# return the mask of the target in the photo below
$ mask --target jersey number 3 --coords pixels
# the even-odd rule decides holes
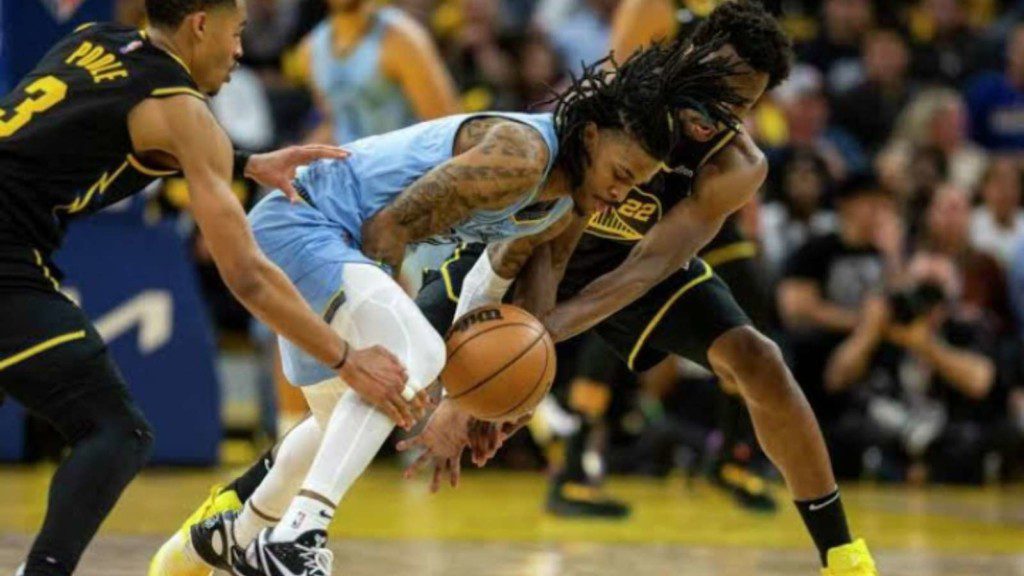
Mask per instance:
[[[46,76],[31,83],[24,90],[28,97],[15,107],[13,114],[8,117],[6,111],[0,110],[0,138],[5,138],[11,136],[30,122],[35,115],[44,112],[66,98],[68,88],[66,84],[55,76]]]

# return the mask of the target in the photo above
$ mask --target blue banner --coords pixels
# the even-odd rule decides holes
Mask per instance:
[[[0,92],[5,93],[15,86],[20,79],[30,71],[55,42],[72,31],[80,24],[93,21],[107,21],[112,20],[113,0],[0,0]]]

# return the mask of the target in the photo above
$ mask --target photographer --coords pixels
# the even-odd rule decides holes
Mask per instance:
[[[843,397],[826,393],[823,378],[826,360],[840,343],[856,328],[863,304],[871,293],[885,287],[892,277],[900,272],[903,249],[903,227],[890,195],[868,177],[856,177],[837,191],[836,206],[838,219],[837,232],[811,238],[787,260],[777,294],[779,315],[785,329],[784,338],[795,377],[802,387],[818,419],[824,426],[838,418],[845,410],[848,401]],[[847,476],[846,465],[832,458],[837,474]],[[855,475],[859,472],[859,462],[852,462],[848,473]]]
[[[950,257],[931,253],[918,253],[908,268],[909,287],[870,299],[856,328],[831,356],[824,376],[827,393],[857,392],[860,426],[833,427],[831,433],[840,437],[837,444],[851,448],[860,444],[862,453],[878,447],[892,460],[912,462],[909,475],[947,481],[979,482],[983,477],[983,458],[992,448],[991,423],[1000,416],[993,393],[997,372],[991,357],[993,336],[980,322],[963,320],[956,305],[963,279]]]

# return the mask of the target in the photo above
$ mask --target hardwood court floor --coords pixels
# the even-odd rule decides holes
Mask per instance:
[[[775,516],[754,515],[739,510],[726,498],[703,483],[689,489],[680,481],[617,480],[611,483],[612,492],[635,503],[634,516],[626,522],[570,521],[551,518],[542,514],[543,478],[537,475],[488,472],[467,474],[460,489],[435,496],[427,495],[424,482],[403,482],[396,471],[383,466],[362,479],[344,503],[332,532],[336,575],[357,576],[780,576],[817,574],[813,551],[794,511],[787,505]],[[845,486],[844,499],[858,534],[866,535],[885,576],[1024,576],[1024,489],[904,489],[868,486]],[[83,576],[142,576],[151,553],[203,497],[213,482],[231,477],[225,472],[153,472],[146,473],[126,494],[78,572]],[[0,469],[0,576],[12,575],[42,514],[48,469]]]

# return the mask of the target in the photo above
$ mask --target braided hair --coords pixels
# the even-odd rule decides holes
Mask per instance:
[[[717,48],[704,47],[680,55],[676,45],[654,44],[638,51],[620,66],[611,54],[583,68],[579,75],[570,72],[569,87],[548,101],[554,104],[555,129],[559,139],[558,163],[567,173],[574,189],[580,185],[590,160],[583,137],[586,126],[592,122],[598,129],[617,129],[626,132],[653,158],[664,161],[681,137],[680,127],[675,118],[675,111],[682,102],[713,117],[732,117],[720,102],[734,104],[743,100],[726,84],[726,78],[735,72],[733,66],[721,59],[709,57],[709,52]]]
[[[728,84],[729,77],[742,74],[742,62],[715,54],[729,42],[729,36],[721,34],[709,38],[700,44],[684,41],[676,41],[666,50],[662,76],[664,93],[668,105],[676,110],[685,109],[696,110],[712,123],[735,127],[740,121],[730,106],[742,107],[747,101]]]

